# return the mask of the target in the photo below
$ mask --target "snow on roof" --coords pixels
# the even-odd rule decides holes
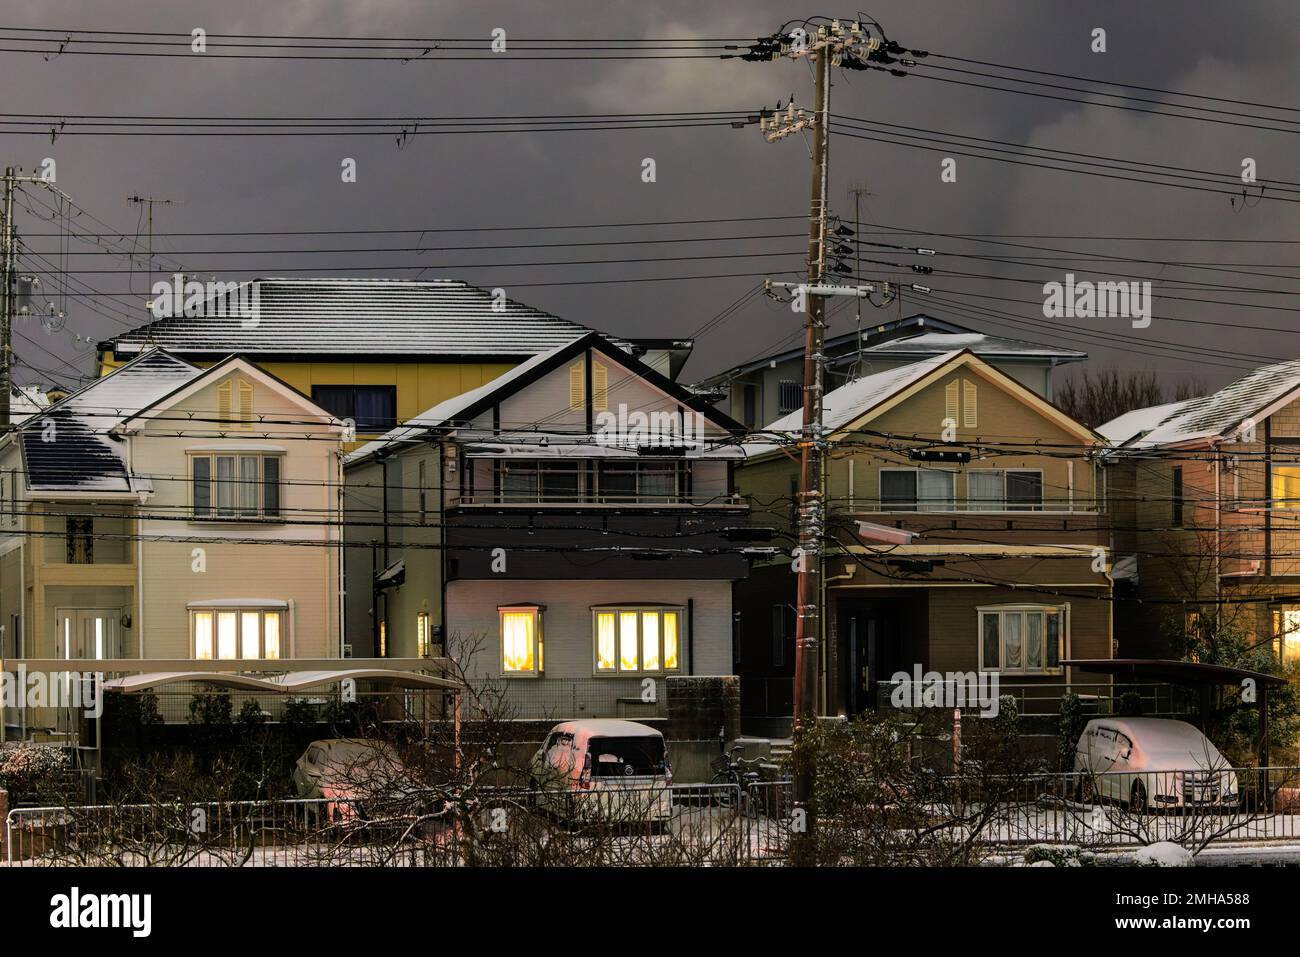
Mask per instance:
[[[1023,340],[993,336],[977,332],[948,333],[944,332],[926,332],[919,334],[886,341],[863,349],[865,353],[925,356],[957,350],[967,349],[983,357],[1025,357],[1086,358],[1086,353],[1047,346]]]
[[[34,491],[95,491],[128,493],[150,487],[135,480],[128,471],[125,441],[108,435],[109,431],[141,408],[148,405],[201,374],[201,370],[157,348],[139,356],[108,375],[67,396],[24,422],[21,433],[28,488]]]
[[[823,424],[828,433],[843,428],[898,392],[956,358],[962,351],[956,350],[871,375],[850,382],[826,394],[823,400]],[[801,431],[803,423],[802,407],[776,420],[765,427],[762,432],[791,435]],[[776,450],[779,446],[773,442],[745,446],[749,458],[754,458]]]
[[[181,316],[162,318],[123,333],[108,343],[116,354],[130,355],[155,345],[183,356],[322,354],[353,355],[362,350],[369,355],[521,357],[548,351],[589,331],[586,327],[511,299],[501,303],[488,291],[458,280],[416,280],[359,278],[258,278],[256,283],[258,322],[251,325],[234,310],[212,307],[207,311],[229,315]],[[631,342],[614,339],[619,348],[631,348]]]
[[[1289,360],[1253,370],[1222,389],[1210,395],[1129,413],[1103,425],[1098,431],[1115,444],[1124,444],[1131,448],[1148,448],[1224,436],[1241,426],[1245,420],[1260,413],[1287,394],[1300,388],[1300,360]]]
[[[410,419],[376,439],[358,448],[346,457],[345,462],[350,463],[369,456],[390,445],[401,444],[417,440],[428,430],[450,423],[462,412],[480,399],[526,374],[559,352],[574,340],[570,339],[556,348],[535,355],[507,372],[472,390],[447,399]]]

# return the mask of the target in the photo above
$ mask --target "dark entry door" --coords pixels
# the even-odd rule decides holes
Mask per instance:
[[[861,602],[846,602],[842,609],[847,631],[845,673],[847,681],[846,701],[849,713],[853,715],[876,709],[880,681],[886,681],[900,669],[901,624],[898,609]]]

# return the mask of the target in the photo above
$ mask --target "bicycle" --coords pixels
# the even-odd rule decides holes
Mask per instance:
[[[750,818],[757,817],[757,803],[751,799],[750,788],[760,780],[759,768],[764,762],[763,758],[746,759],[737,755],[744,750],[743,745],[734,745],[731,749],[722,753],[710,763],[714,772],[710,785],[730,785],[715,792],[718,806],[727,809],[733,808],[738,798],[741,815]]]

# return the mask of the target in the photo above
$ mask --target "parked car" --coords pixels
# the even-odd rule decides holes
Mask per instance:
[[[1080,787],[1083,800],[1101,799],[1126,803],[1132,810],[1235,807],[1239,798],[1237,779],[1228,762],[1210,740],[1191,724],[1173,719],[1108,717],[1089,720],[1076,746],[1075,771],[1080,774]]]
[[[530,770],[539,808],[564,819],[582,822],[661,822],[670,818],[672,771],[663,734],[650,726],[625,720],[602,719],[564,722],[553,727],[532,760]]]
[[[383,742],[364,739],[335,738],[312,741],[296,762],[292,777],[298,796],[302,798],[328,799],[327,815],[330,820],[342,820],[365,815],[364,802],[397,796],[411,787],[406,769],[392,748]]]

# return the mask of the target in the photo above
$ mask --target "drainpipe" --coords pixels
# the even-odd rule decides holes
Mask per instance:
[[[346,638],[346,583],[345,579],[346,535],[344,452],[341,448],[335,451],[335,469],[337,484],[336,506],[339,523],[337,534],[338,555],[336,572],[338,585],[337,589],[338,597],[337,607],[338,621],[338,657],[342,659]]]

